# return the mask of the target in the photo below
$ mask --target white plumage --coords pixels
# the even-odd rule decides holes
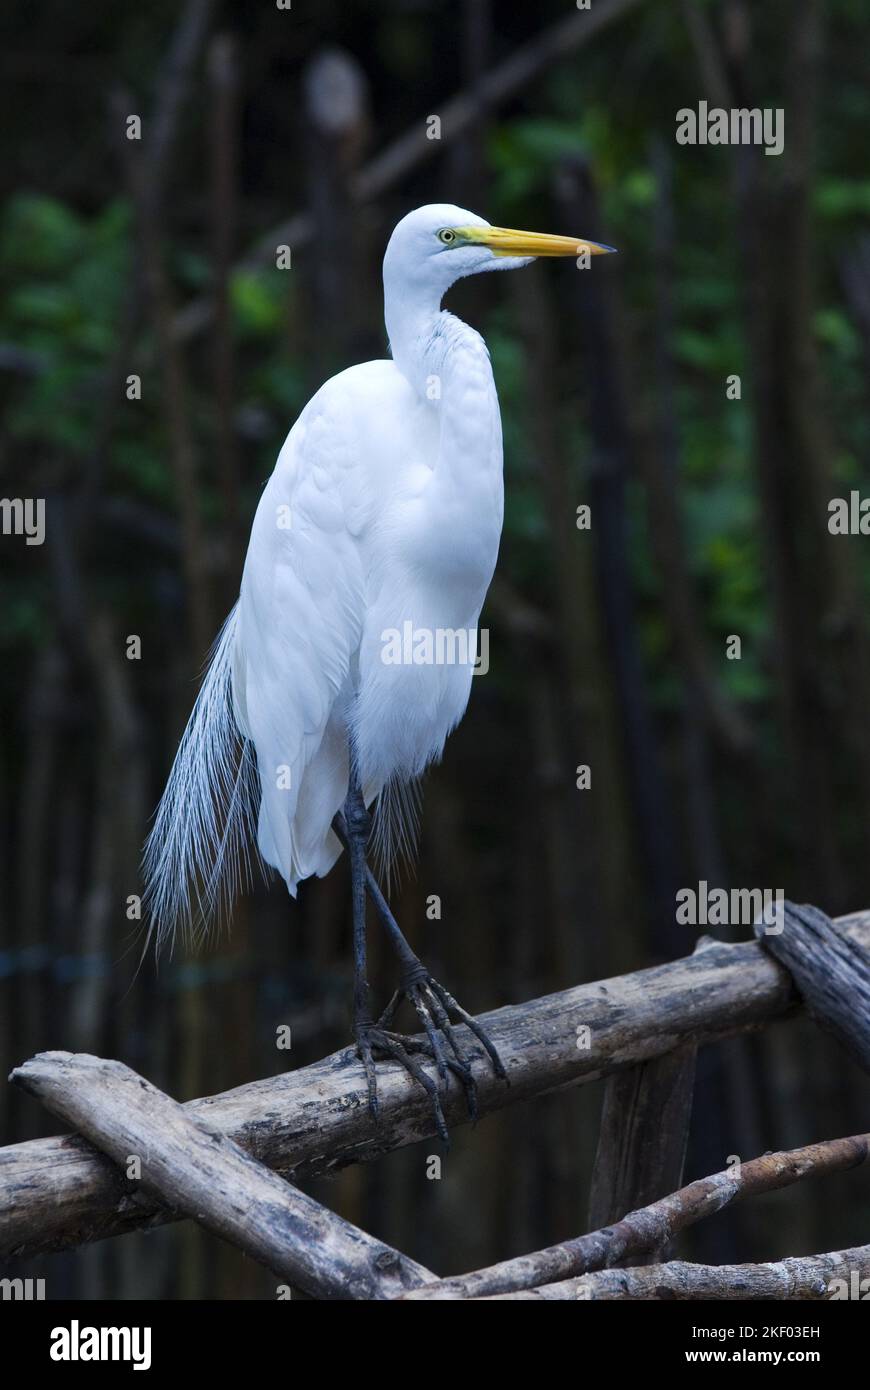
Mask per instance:
[[[178,920],[190,925],[208,919],[223,886],[234,892],[255,821],[258,852],[281,874],[294,897],[300,879],[327,873],[342,849],[330,826],[348,791],[349,745],[354,746],[366,805],[382,798],[381,833],[388,854],[413,836],[414,798],[404,791],[440,753],[469,701],[473,660],[418,664],[384,659],[389,632],[475,632],[497,557],[503,512],[501,424],[488,351],[480,335],[440,307],[443,294],[459,276],[523,265],[535,255],[575,255],[583,248],[575,240],[504,231],[453,205],[433,205],[409,214],[394,230],[384,261],[385,317],[393,359],[358,365],[330,379],[310,401],[289,433],[254,518],[238,603],[226,623],[178,755],[145,852],[152,925],[161,940]]]

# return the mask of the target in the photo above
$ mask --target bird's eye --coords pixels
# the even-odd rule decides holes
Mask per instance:
[[[449,245],[455,242],[456,238],[456,232],[450,229],[442,229],[437,234],[439,240],[445,245]]]

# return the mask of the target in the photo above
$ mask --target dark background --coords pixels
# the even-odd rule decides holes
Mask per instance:
[[[0,247],[0,493],[47,499],[48,533],[42,548],[2,537],[0,1069],[50,1047],[119,1057],[182,1100],[285,1069],[275,1028],[292,1026],[296,1067],[348,1042],[350,966],[346,865],[304,887],[295,906],[280,885],[257,886],[206,950],[142,965],[126,899],[140,891],[138,858],[215,630],[234,598],[256,500],[293,418],[325,375],[385,350],[378,267],[391,226],[414,205],[446,199],[502,224],[600,238],[621,251],[583,276],[561,261],[456,287],[449,304],[487,336],[506,425],[506,523],[497,576],[484,612],[492,662],[426,791],[420,867],[393,898],[402,924],[437,975],[475,1011],[689,954],[699,931],[675,923],[674,892],[692,884],[770,887],[835,914],[870,907],[870,651],[867,626],[868,540],[829,535],[827,502],[868,484],[870,334],[868,15],[860,0],[678,1],[507,4],[481,0],[366,0],[124,5],[35,0],[10,6],[3,20]],[[425,1180],[428,1142],[314,1188],[331,1207],[445,1275],[529,1250],[584,1230],[601,1088],[588,1085],[458,1130],[440,1183]],[[866,1130],[870,1083],[803,1021],[707,1051],[700,1059],[688,1176],[719,1170],[730,1158]],[[272,1277],[188,1224],[35,1261],[19,1272],[47,1275],[49,1297],[274,1297]],[[847,1174],[738,1207],[693,1232],[679,1252],[703,1260],[769,1259],[859,1244],[870,1218],[868,1176]],[[784,107],[786,152],[675,144],[676,110],[710,104]],[[5,1084],[0,1092],[3,1143],[55,1132],[55,1122]],[[488,105],[485,75],[507,62],[507,84]],[[142,116],[143,140],[124,138],[128,114]],[[592,531],[575,528],[576,506],[592,506]],[[379,991],[391,980],[374,932]],[[592,790],[575,789],[580,763],[593,767]],[[441,141],[426,140],[426,116],[442,117]],[[275,269],[276,246],[288,243],[293,269]],[[424,915],[431,893],[442,896],[442,921]],[[728,636],[742,638],[741,660],[725,659]],[[141,636],[141,660],[126,659],[129,635]],[[743,396],[727,400],[726,377],[737,373]],[[141,376],[141,401],[125,394],[132,373]]]

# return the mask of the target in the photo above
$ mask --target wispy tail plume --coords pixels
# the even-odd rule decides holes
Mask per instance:
[[[422,801],[422,782],[420,778],[406,779],[395,777],[386,783],[380,793],[376,804],[372,834],[370,842],[377,867],[389,890],[401,882],[404,870],[411,870],[416,862],[420,828]]]
[[[254,747],[239,731],[233,712],[232,673],[233,645],[238,607],[231,611],[213,647],[208,671],[193,708],[144,849],[143,867],[146,887],[143,901],[148,924],[145,947],[154,939],[158,950],[173,941],[178,928],[186,939],[201,941],[218,909],[230,907],[242,882],[250,881],[252,852],[256,859],[256,827],[259,803],[259,784]]]

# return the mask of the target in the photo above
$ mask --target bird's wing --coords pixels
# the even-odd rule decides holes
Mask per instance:
[[[290,432],[260,502],[253,525],[241,588],[233,677],[235,712],[241,730],[255,745],[262,792],[258,839],[263,858],[279,870],[293,893],[298,879],[327,869],[339,850],[331,839],[331,857],[323,858],[331,820],[345,796],[347,784],[346,709],[351,696],[365,608],[366,570],[365,539],[376,511],[380,471],[364,426],[375,401],[389,411],[391,393],[408,389],[391,362],[355,367],[328,382],[311,401]]]

